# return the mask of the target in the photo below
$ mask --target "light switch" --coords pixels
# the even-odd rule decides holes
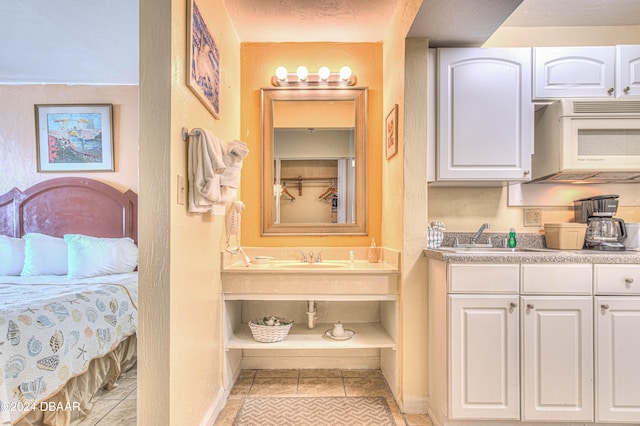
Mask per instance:
[[[186,195],[187,197],[186,189],[186,185],[184,176],[178,175],[177,178],[177,203],[180,205],[184,205],[186,201]]]

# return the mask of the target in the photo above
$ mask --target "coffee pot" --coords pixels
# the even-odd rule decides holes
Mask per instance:
[[[626,228],[623,220],[618,218],[613,217],[617,211],[619,195],[609,194],[574,200],[574,217],[576,222],[581,223],[587,223],[584,246],[585,249],[609,250],[625,250],[625,246],[621,242],[627,237]]]
[[[626,237],[626,228],[623,220],[618,218],[611,218],[593,217],[589,219],[585,236],[585,248],[604,250],[624,250],[625,248],[622,242]]]

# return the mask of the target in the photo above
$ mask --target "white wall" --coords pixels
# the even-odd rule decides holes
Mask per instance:
[[[45,83],[127,85],[138,84],[138,0],[57,0],[53,1],[33,0],[14,1],[6,0],[0,3],[0,79],[0,83],[24,84]]]

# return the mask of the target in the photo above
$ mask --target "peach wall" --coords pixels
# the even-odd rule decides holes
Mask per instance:
[[[187,143],[181,139],[181,128],[206,128],[224,140],[239,138],[240,120],[240,46],[222,0],[198,1],[200,10],[219,49],[221,66],[220,97],[220,120],[213,117],[185,83],[187,0],[172,0],[168,2],[142,0],[140,4],[140,71],[140,336],[138,373],[138,425],[164,424],[179,425],[213,424],[224,403],[222,356],[220,270],[220,251],[225,217],[187,213],[187,206],[177,203],[177,176],[187,176]]]
[[[383,65],[384,75],[384,99],[381,120],[385,120],[394,105],[398,105],[398,153],[389,159],[381,151],[383,182],[382,233],[385,246],[401,251],[402,265],[401,288],[398,309],[400,329],[398,356],[399,360],[397,377],[402,409],[410,413],[426,413],[428,397],[426,313],[426,267],[422,253],[426,220],[426,179],[420,179],[426,172],[426,145],[421,135],[427,133],[415,131],[417,123],[424,123],[426,102],[424,96],[418,105],[412,104],[420,93],[424,93],[422,83],[426,82],[426,77],[415,84],[408,84],[405,72],[416,73],[424,72],[413,61],[413,57],[406,57],[407,42],[406,35],[422,2],[421,0],[400,0],[397,5],[384,41]]]
[[[248,246],[365,246],[370,244],[370,238],[375,237],[378,244],[384,244],[381,237],[382,177],[381,173],[382,131],[382,43],[241,43],[241,92],[242,104],[241,139],[247,143],[251,152],[243,162],[241,194],[246,207],[242,220],[242,244]],[[368,162],[368,216],[369,236],[272,236],[260,237],[261,193],[261,129],[260,88],[270,86],[271,77],[280,64],[293,71],[300,65],[306,65],[312,72],[324,64],[337,72],[343,64],[350,66],[358,80],[357,85],[369,87],[368,132],[367,158]]]
[[[14,188],[24,189],[41,181],[63,176],[78,176],[87,177],[105,182],[121,190],[131,189],[138,192],[138,86],[90,86],[48,85],[0,85],[0,153],[0,174],[0,194]],[[85,103],[113,104],[113,123],[115,172],[85,172],[65,173],[37,172],[34,104],[82,104]]]

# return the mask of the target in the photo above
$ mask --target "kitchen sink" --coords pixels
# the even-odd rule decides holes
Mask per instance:
[[[497,254],[520,253],[547,252],[554,251],[550,249],[538,248],[524,248],[486,247],[439,247],[438,250],[439,250],[457,253],[480,254]]]

